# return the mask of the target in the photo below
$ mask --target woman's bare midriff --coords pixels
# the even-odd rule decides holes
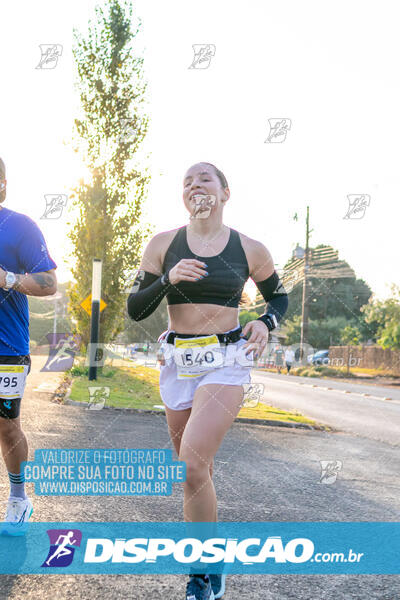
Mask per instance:
[[[190,303],[186,304],[168,305],[169,321],[169,329],[179,333],[207,334],[216,333],[222,333],[234,329],[239,325],[238,316],[239,309],[232,307],[228,307],[212,304]]]

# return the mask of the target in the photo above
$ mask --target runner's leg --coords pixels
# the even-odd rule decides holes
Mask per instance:
[[[181,440],[179,459],[186,462],[186,482],[184,482],[184,516],[185,520],[197,522],[212,522],[216,520],[216,511],[217,505],[214,485],[210,475],[209,467],[225,435],[239,412],[243,397],[243,387],[237,385],[207,384],[197,388],[193,400],[192,410]]]
[[[171,409],[164,405],[166,414],[168,427],[171,440],[174,446],[176,452],[179,457],[182,436],[186,425],[190,416],[191,408],[183,410],[176,411]],[[212,478],[213,472],[213,461],[211,461],[210,468],[210,475]]]
[[[28,445],[26,437],[21,428],[20,418],[19,416],[13,419],[1,418],[0,416],[0,441],[2,453],[8,472],[13,473],[20,473],[20,466],[22,462],[28,460]]]

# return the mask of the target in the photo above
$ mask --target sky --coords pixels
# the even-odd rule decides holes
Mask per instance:
[[[150,125],[143,152],[149,154],[147,165],[152,176],[143,218],[154,226],[154,233],[178,227],[190,221],[181,197],[184,172],[197,161],[212,162],[225,173],[232,194],[224,212],[224,223],[265,244],[271,253],[277,270],[285,264],[297,243],[304,246],[306,205],[310,206],[311,245],[328,244],[339,250],[339,260],[346,260],[379,298],[389,297],[391,283],[399,284],[399,191],[400,87],[398,74],[399,40],[396,2],[388,2],[287,0],[277,3],[269,0],[227,1],[140,0],[133,3],[135,17],[143,22],[134,46],[143,57]],[[58,267],[58,281],[68,281],[68,209],[56,220],[43,219],[46,194],[67,194],[86,170],[70,146],[73,121],[77,113],[78,97],[73,85],[72,28],[84,31],[97,3],[91,0],[23,2],[2,5],[0,44],[1,85],[0,104],[1,111],[0,154],[7,166],[8,189],[6,207],[27,214],[39,224]],[[63,49],[54,69],[38,69],[41,44],[59,44]],[[206,69],[191,68],[194,44],[211,44],[215,51]],[[269,143],[270,118],[291,126],[277,143]],[[350,197],[365,194],[366,208],[346,219]],[[253,296],[255,285],[244,288]]]

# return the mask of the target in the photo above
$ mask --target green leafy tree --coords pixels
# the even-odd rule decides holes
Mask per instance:
[[[341,334],[341,343],[344,345],[359,345],[362,340],[362,334],[360,330],[357,326],[351,325],[347,325],[343,330]]]
[[[335,250],[330,246],[321,244],[312,249],[312,267],[308,280],[307,296],[309,325],[308,342],[316,348],[328,348],[329,345],[342,343],[342,332],[348,326],[356,327],[359,332],[359,339],[363,341],[374,338],[376,326],[366,323],[364,314],[360,310],[367,303],[372,294],[371,290],[364,280],[351,276],[335,277],[335,273],[351,274],[351,269],[346,261],[340,261],[335,255]],[[299,277],[297,282],[289,292],[289,306],[281,322],[282,330],[287,333],[290,343],[299,343],[301,323],[303,284],[303,280]],[[300,275],[305,262],[299,263],[293,256],[284,266],[283,271],[300,270]],[[332,278],[312,276],[312,269],[322,269],[332,275]],[[255,302],[261,306],[254,309],[263,313],[264,307],[262,296],[258,292]],[[326,250],[326,256],[332,255],[330,260],[322,260],[317,258],[318,252],[313,251]]]
[[[371,300],[362,310],[365,316],[366,323],[372,327],[377,326],[377,342],[382,348],[396,350],[400,349],[400,287],[393,284],[391,288],[392,297],[383,301],[375,299]]]
[[[328,349],[330,345],[339,345],[343,342],[341,340],[342,332],[346,327],[348,323],[347,317],[333,317],[327,318],[321,321],[311,320],[309,322],[308,340],[304,340],[316,350],[321,349]],[[296,315],[291,319],[286,321],[281,331],[286,335],[285,343],[289,345],[292,344],[297,344],[300,342],[301,324],[301,315]]]
[[[258,313],[254,311],[250,311],[244,310],[239,313],[239,322],[242,327],[243,327],[249,322],[255,320],[259,317]]]
[[[147,132],[148,120],[143,111],[147,84],[142,81],[142,58],[134,56],[133,42],[141,25],[132,32],[132,5],[112,0],[106,4],[106,11],[99,7],[95,9],[96,17],[95,22],[90,21],[86,38],[74,30],[75,44],[73,50],[77,71],[81,113],[75,121],[74,150],[79,153],[93,176],[90,182],[80,181],[72,196],[78,217],[69,234],[73,246],[72,272],[74,280],[69,289],[71,303],[70,310],[84,343],[89,340],[89,318],[79,304],[91,291],[92,260],[99,257],[103,261],[102,284],[102,297],[108,305],[101,315],[100,341],[112,342],[123,328],[126,311],[126,280],[139,264],[144,242],[152,233],[150,226],[140,223],[142,209],[149,177],[145,169],[137,167],[139,148]]]
[[[311,275],[308,279],[308,296],[309,318],[313,320],[322,320],[328,317],[344,316],[348,319],[364,320],[360,311],[361,307],[367,303],[373,292],[363,279],[358,279],[354,277],[346,277],[318,278]],[[289,306],[285,318],[289,319],[296,315],[301,315],[302,309],[303,282],[299,280],[289,294]],[[328,266],[332,267],[332,275],[340,262],[341,268],[349,267],[348,262],[332,259]],[[284,270],[290,270],[291,263],[295,261],[291,258],[285,265]],[[332,247],[321,244],[314,249],[326,248],[330,249]]]

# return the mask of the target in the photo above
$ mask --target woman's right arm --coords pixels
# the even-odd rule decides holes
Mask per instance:
[[[128,315],[135,321],[139,321],[146,318],[152,314],[159,305],[162,299],[165,295],[169,286],[161,284],[162,268],[160,261],[162,239],[160,239],[163,234],[157,234],[151,239],[146,248],[141,261],[138,272],[133,283],[132,289],[128,297],[127,304]]]
[[[162,284],[162,262],[161,260],[162,250],[165,240],[165,233],[160,233],[153,237],[148,244],[145,250],[136,278],[135,278],[131,292],[128,297],[127,306],[128,314],[133,320],[138,321],[146,318],[152,314],[160,304],[162,299],[171,288],[182,280],[192,281],[204,275],[206,271],[202,262],[195,259],[183,259],[176,264],[168,273],[169,282]]]

